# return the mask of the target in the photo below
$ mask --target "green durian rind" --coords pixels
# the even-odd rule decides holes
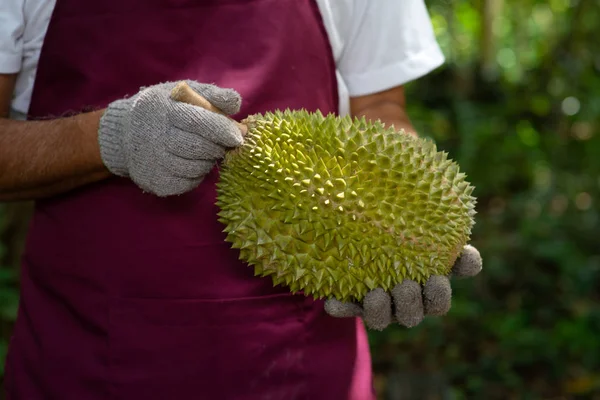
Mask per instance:
[[[457,164],[436,148],[432,141],[396,131],[378,122],[317,112],[283,110],[250,116],[245,121],[249,128],[244,145],[226,154],[220,170],[220,180],[217,185],[217,201],[219,220],[225,225],[226,239],[240,254],[240,259],[254,267],[255,275],[272,278],[274,285],[286,285],[293,293],[300,292],[315,298],[335,298],[342,301],[361,301],[368,291],[377,287],[389,290],[406,278],[423,283],[432,275],[447,274],[469,240],[474,220],[476,199],[472,195],[474,188],[466,181]]]

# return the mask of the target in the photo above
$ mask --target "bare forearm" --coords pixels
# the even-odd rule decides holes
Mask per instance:
[[[406,111],[406,102],[403,86],[399,86],[384,91],[364,96],[352,97],[350,100],[350,109],[353,116],[364,117],[368,120],[374,121],[379,120],[388,127],[392,127],[398,131],[403,130],[412,135],[417,136],[416,132]]]
[[[0,201],[27,200],[53,195],[70,190],[79,186],[106,178],[111,175],[102,162],[97,137],[99,121],[102,111],[98,111],[67,118],[39,121],[18,121],[0,118]]]
[[[387,127],[394,127],[395,130],[403,130],[407,133],[417,136],[417,134],[404,108],[397,104],[390,102],[383,102],[385,103],[375,104],[371,107],[363,109],[358,112],[358,116],[363,116],[368,120],[380,120]]]

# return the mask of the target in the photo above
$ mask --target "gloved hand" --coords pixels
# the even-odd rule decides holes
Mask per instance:
[[[394,321],[406,327],[413,327],[419,324],[426,315],[438,316],[446,314],[450,309],[452,292],[448,276],[433,276],[422,286],[413,280],[405,280],[392,289],[390,294],[379,288],[373,290],[368,293],[361,304],[349,302],[341,302],[335,299],[330,299],[325,302],[325,310],[329,315],[340,318],[353,317],[362,317],[365,323],[370,329],[383,330]],[[462,254],[457,260],[452,269],[451,274],[458,277],[469,277],[477,275],[482,270],[482,260],[478,251],[474,246],[466,245]]]
[[[205,176],[214,166],[217,160],[223,157],[227,149],[240,146],[243,142],[242,133],[233,121],[222,115],[185,103],[172,100],[170,94],[177,82],[168,82],[144,88],[130,98],[120,99],[109,104],[101,119],[98,135],[102,159],[109,171],[118,176],[128,177],[142,189],[158,196],[165,196],[181,194],[191,190],[198,186]],[[188,85],[228,116],[239,112],[241,104],[241,97],[236,91],[187,80]]]

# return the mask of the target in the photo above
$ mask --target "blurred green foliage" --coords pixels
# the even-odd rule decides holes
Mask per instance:
[[[0,204],[0,376],[2,376],[4,371],[4,364],[8,343],[12,329],[17,313],[19,297],[18,282],[18,261],[23,242],[31,207],[30,204],[10,204],[6,205]]]
[[[428,4],[438,37],[449,62],[444,67],[407,87],[410,114],[421,135],[431,137],[458,162],[476,188],[478,213],[472,241],[484,257],[484,270],[477,279],[453,280],[454,300],[449,316],[428,319],[415,329],[390,328],[383,332],[370,332],[377,382],[382,399],[549,399],[600,398],[600,252],[595,246],[600,244],[600,40],[600,0],[429,0]],[[0,357],[3,361],[18,298],[17,259],[26,214],[19,209],[0,206]]]
[[[478,197],[478,212],[472,242],[482,253],[485,268],[477,279],[453,280],[453,307],[447,317],[427,320],[411,330],[397,328],[371,333],[374,362],[383,392],[391,399],[408,398],[396,394],[404,388],[395,382],[429,382],[431,398],[474,399],[544,399],[600,398],[600,249],[600,131],[600,2],[596,0],[504,1],[428,0],[428,4],[439,39],[450,62],[433,75],[408,85],[409,112],[420,133],[431,137],[458,162],[476,188],[474,195]]]

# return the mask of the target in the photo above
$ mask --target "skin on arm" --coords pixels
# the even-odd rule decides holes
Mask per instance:
[[[83,185],[107,178],[111,175],[102,162],[97,136],[100,118],[104,110],[100,110],[71,117],[38,121],[22,121],[8,119],[10,104],[16,81],[16,74],[0,74],[0,201],[15,201],[36,199],[50,196],[65,192]]]
[[[406,102],[404,88],[403,86],[398,86],[387,90],[373,94],[355,97],[350,98],[350,112],[352,116],[360,117],[364,116],[368,120],[380,120],[387,126],[392,126],[397,130],[403,129],[408,133],[417,136],[416,132],[406,111]]]

